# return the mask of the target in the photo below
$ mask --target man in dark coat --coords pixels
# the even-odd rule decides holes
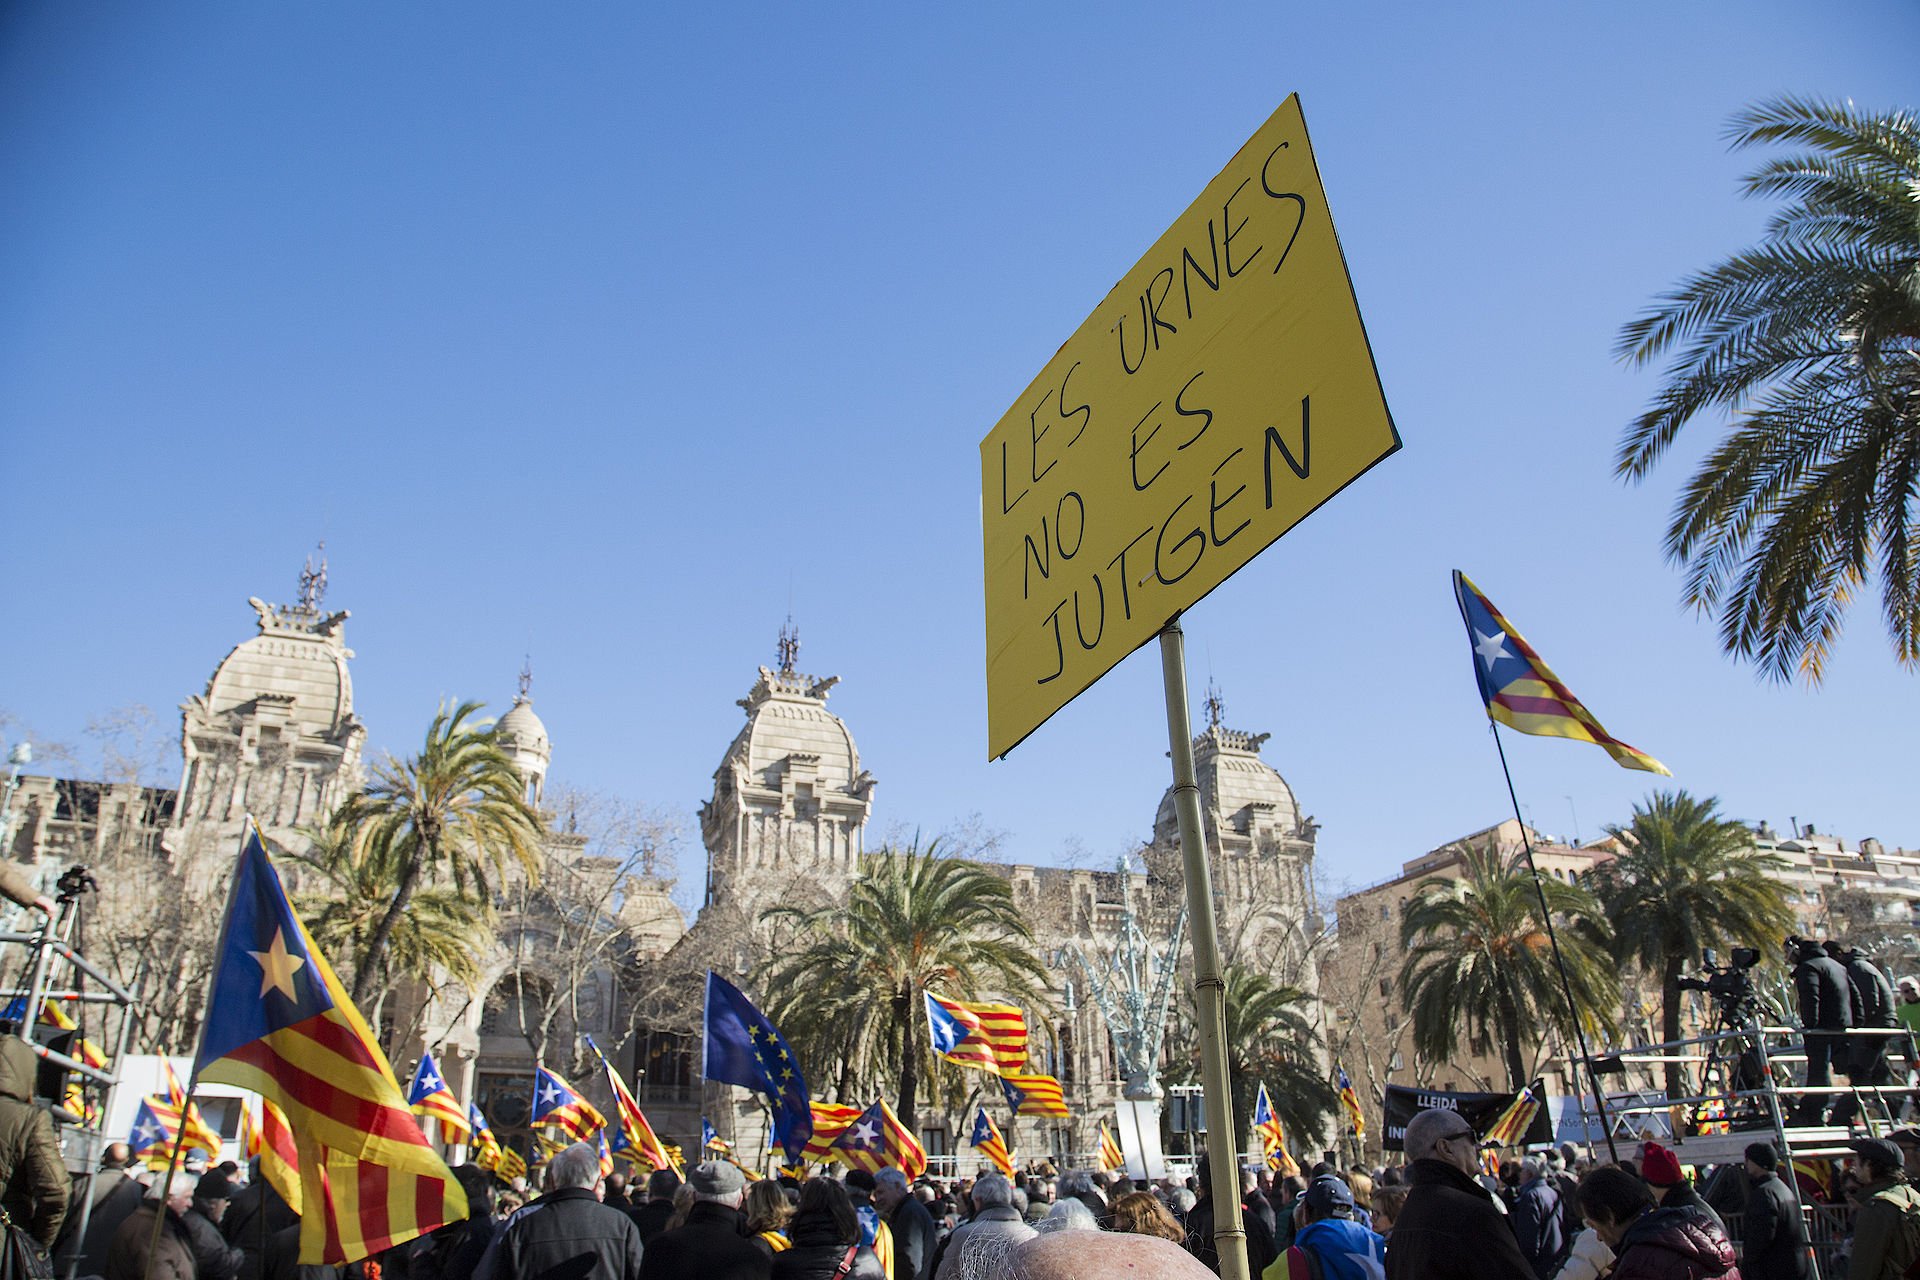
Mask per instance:
[[[130,1171],[132,1160],[130,1145],[120,1142],[109,1144],[103,1152],[101,1168],[88,1179],[76,1179],[72,1185],[72,1199],[54,1255],[56,1275],[66,1276],[69,1264],[78,1253],[77,1275],[103,1275],[108,1247],[120,1224],[140,1206],[145,1187]],[[81,1210],[78,1201],[83,1194],[90,1201],[83,1240],[80,1236]]]
[[[1511,1213],[1512,1230],[1521,1251],[1540,1280],[1550,1277],[1565,1257],[1570,1241],[1565,1234],[1560,1190],[1549,1176],[1544,1159],[1529,1156],[1521,1162],[1522,1182]]]
[[[1852,1025],[1853,994],[1844,968],[1827,954],[1818,941],[1795,938],[1787,940],[1807,1057],[1805,1086],[1811,1089],[1831,1087],[1831,1063],[1845,1060],[1846,1032]],[[1806,1094],[1793,1112],[1796,1125],[1819,1125],[1827,1109],[1829,1094]]]
[[[288,1227],[298,1225],[299,1218],[276,1189],[263,1176],[258,1158],[251,1162],[252,1180],[233,1195],[220,1222],[221,1232],[228,1242],[243,1253],[237,1280],[263,1280],[263,1257],[272,1238]]]
[[[1746,1147],[1745,1167],[1750,1187],[1743,1220],[1741,1269],[1744,1280],[1808,1280],[1810,1263],[1804,1217],[1794,1192],[1778,1175],[1778,1155],[1771,1143],[1757,1142]]]
[[[53,1246],[66,1213],[70,1180],[48,1112],[33,1105],[37,1060],[31,1048],[15,1036],[0,1037],[0,1205],[11,1219],[49,1249]]]
[[[639,1280],[770,1280],[771,1256],[746,1237],[742,1206],[746,1181],[740,1167],[728,1162],[706,1162],[691,1170],[686,1180],[696,1196],[684,1225],[661,1233],[648,1244]]]
[[[203,1174],[196,1185],[190,1206],[180,1214],[194,1253],[197,1280],[236,1280],[243,1258],[242,1250],[229,1244],[222,1234],[219,1224],[227,1210],[234,1191],[225,1173],[215,1169]]]
[[[664,1230],[673,1213],[673,1199],[681,1184],[681,1178],[671,1169],[658,1169],[649,1176],[646,1186],[646,1198],[644,1203],[631,1205],[627,1210],[639,1230],[644,1243],[649,1243]]]
[[[144,1203],[121,1224],[109,1246],[105,1280],[196,1280],[194,1256],[191,1242],[180,1215],[192,1206],[192,1176],[177,1171],[170,1179],[163,1173],[146,1190]],[[164,1215],[164,1224],[156,1242],[154,1228],[155,1214]]]
[[[923,1204],[913,1196],[904,1174],[898,1169],[887,1168],[876,1171],[872,1202],[887,1223],[893,1238],[893,1280],[930,1280],[934,1255],[938,1244],[938,1231],[931,1214]]]
[[[1188,1213],[1184,1223],[1187,1233],[1185,1247],[1195,1258],[1217,1274],[1220,1270],[1215,1234],[1215,1208],[1210,1162],[1204,1153],[1197,1162],[1196,1171],[1200,1197]],[[1268,1231],[1263,1220],[1243,1203],[1243,1220],[1250,1273],[1257,1278],[1279,1256],[1280,1248],[1273,1233]]]
[[[1857,1008],[1856,1029],[1890,1029],[1897,1026],[1893,989],[1885,974],[1858,948],[1843,950],[1833,943],[1828,943],[1829,955],[1845,967]],[[1894,1038],[1881,1034],[1855,1034],[1851,1039],[1849,1058],[1846,1069],[1854,1086],[1885,1086],[1891,1083],[1892,1074],[1886,1057]],[[1858,1104],[1852,1096],[1842,1097],[1832,1116],[1833,1124],[1849,1124],[1858,1110]],[[1896,1109],[1899,1101],[1890,1099]]]
[[[599,1202],[600,1176],[598,1149],[576,1142],[551,1158],[546,1175],[553,1189],[513,1218],[500,1234],[476,1273],[483,1280],[638,1280],[642,1270],[643,1246],[636,1226],[626,1214]]]
[[[1453,1110],[1431,1109],[1417,1114],[1407,1125],[1404,1148],[1409,1159],[1409,1196],[1389,1235],[1385,1270],[1388,1280],[1536,1280],[1505,1216],[1472,1175],[1478,1171],[1478,1139],[1473,1127]]]

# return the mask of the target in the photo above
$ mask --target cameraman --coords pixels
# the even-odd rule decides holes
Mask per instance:
[[[1828,943],[1828,954],[1844,965],[1857,999],[1859,1015],[1855,1025],[1859,1028],[1891,1029],[1898,1025],[1894,1009],[1894,994],[1888,979],[1858,947],[1840,952],[1836,944]],[[1892,1075],[1887,1059],[1892,1038],[1884,1035],[1855,1035],[1852,1040],[1848,1075],[1852,1084],[1858,1087],[1883,1087],[1891,1083]],[[1847,1096],[1842,1098],[1832,1117],[1833,1124],[1850,1123],[1859,1109],[1857,1097]],[[1897,1101],[1891,1105],[1897,1110]]]
[[[1786,940],[1787,957],[1793,965],[1792,976],[1797,996],[1806,1054],[1806,1089],[1822,1089],[1832,1086],[1830,1065],[1836,1058],[1845,1064],[1846,1033],[1851,1027],[1852,996],[1846,970],[1826,953],[1819,941],[1795,937]],[[1794,1109],[1792,1122],[1799,1126],[1820,1125],[1826,1112],[1826,1094],[1808,1093]]]

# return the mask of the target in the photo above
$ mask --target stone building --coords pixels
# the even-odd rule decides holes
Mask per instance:
[[[506,1137],[516,1136],[536,1059],[583,1068],[572,1083],[605,1102],[602,1084],[583,1067],[582,1032],[606,1045],[663,1137],[692,1149],[705,1113],[749,1153],[764,1139],[758,1110],[741,1091],[705,1085],[697,1076],[698,972],[710,965],[745,976],[756,919],[773,902],[828,902],[856,877],[877,790],[848,726],[826,705],[837,680],[796,671],[798,639],[790,629],[740,701],[745,720],[721,753],[711,794],[696,811],[706,861],[701,912],[690,925],[670,900],[672,885],[647,858],[592,849],[549,783],[557,743],[534,708],[527,674],[497,731],[525,782],[527,800],[549,817],[546,877],[538,888],[511,874],[499,888],[498,942],[473,990],[444,984],[398,996],[381,1014],[402,1073],[422,1047],[434,1049],[460,1097],[477,1099]],[[293,606],[251,601],[256,629],[217,664],[205,690],[182,704],[179,789],[23,778],[7,849],[51,874],[111,839],[184,872],[214,903],[248,812],[277,847],[297,850],[338,803],[366,782],[366,728],[354,711],[344,612],[324,609],[325,566],[307,565]],[[1020,1151],[1087,1154],[1123,1083],[1100,1012],[1069,952],[1109,959],[1130,914],[1147,938],[1167,939],[1183,896],[1170,788],[1127,870],[1000,865],[1046,946],[1052,984],[1048,1006],[1029,1011],[1036,1069],[1060,1077],[1076,1115],[1070,1123],[1023,1119],[1006,1127]],[[1260,752],[1268,737],[1227,728],[1217,695],[1194,743],[1225,956],[1312,989],[1323,927],[1310,876],[1317,827]],[[923,1114],[923,1136],[933,1156],[959,1152],[965,1116]],[[1183,978],[1174,1005],[1187,1005]]]

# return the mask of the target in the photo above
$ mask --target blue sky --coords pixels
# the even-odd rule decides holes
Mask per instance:
[[[1684,614],[1658,539],[1675,490],[1711,435],[1704,423],[1646,486],[1611,479],[1613,445],[1655,382],[1610,357],[1617,328],[1683,274],[1755,239],[1767,209],[1741,197],[1722,129],[1742,104],[1783,91],[1912,108],[1920,15],[1910,4],[1165,6],[67,5],[46,0],[0,13],[0,534],[0,705],[20,731],[79,743],[88,717],[145,702],[167,722],[253,624],[245,597],[289,598],[302,557],[326,538],[335,607],[349,608],[358,708],[378,749],[412,747],[441,697],[481,697],[503,710],[527,651],[561,777],[692,817],[789,607],[880,785],[875,823],[937,830],[976,812],[1019,860],[1107,859],[1148,831],[1167,773],[1157,657],[1138,653],[998,764],[985,761],[977,442],[1089,310],[1290,91],[1301,100],[1403,448],[1188,614],[1195,700],[1210,675],[1319,823],[1326,878],[1365,883],[1431,846],[1499,819],[1507,806],[1447,577],[1464,567],[1609,726],[1735,815],[1920,846],[1912,773],[1915,678],[1896,669],[1871,607],[1858,612],[1822,690],[1766,685],[1719,655],[1711,623]],[[1591,837],[1652,785],[1589,747],[1512,738],[1516,782],[1539,827]]]

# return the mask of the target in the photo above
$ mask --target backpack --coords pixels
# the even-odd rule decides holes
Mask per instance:
[[[1897,1227],[1889,1244],[1887,1261],[1894,1275],[1905,1277],[1920,1277],[1920,1194],[1910,1185],[1898,1183],[1873,1195],[1869,1200],[1885,1202],[1898,1211]]]

